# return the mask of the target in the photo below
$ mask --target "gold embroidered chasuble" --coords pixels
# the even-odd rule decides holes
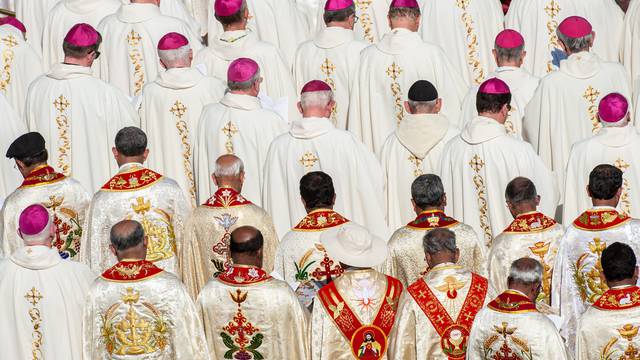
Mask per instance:
[[[489,251],[488,262],[489,286],[490,296],[494,297],[508,289],[507,280],[512,262],[523,257],[534,258],[542,264],[543,268],[542,290],[537,301],[557,308],[556,304],[551,304],[551,292],[552,278],[556,256],[562,238],[564,234],[564,228],[552,219],[539,212],[535,211],[518,215],[510,225],[499,235],[494,240]]]
[[[566,350],[563,340],[552,321],[536,310],[536,306],[522,293],[515,290],[507,290],[494,299],[476,315],[469,339],[466,360],[485,360],[489,359],[502,360],[512,359],[517,360],[536,360],[540,359],[567,360],[572,358]]]
[[[388,243],[389,256],[381,267],[381,271],[398,279],[406,286],[411,284],[420,278],[427,272],[427,268],[422,241],[425,234],[434,228],[446,228],[456,233],[456,245],[460,251],[459,264],[475,273],[486,274],[486,252],[485,248],[471,227],[455,220],[439,210],[429,210],[421,213],[411,222],[394,233]]]
[[[637,359],[640,355],[640,338],[638,338],[638,330],[640,326],[640,289],[636,286],[622,286],[607,290],[594,304],[587,309],[578,322],[576,360],[601,359]]]
[[[157,267],[150,262],[143,260],[123,260],[107,270],[94,283],[88,293],[83,316],[83,349],[84,359],[171,360],[209,360],[210,356],[200,320],[196,308],[185,287],[176,276]]]
[[[57,229],[53,244],[63,258],[68,258],[79,261],[82,234],[84,230],[86,214],[91,200],[89,193],[75,180],[58,173],[51,166],[44,165],[34,169],[17,189],[6,198],[0,213],[0,233],[3,237],[0,248],[0,255],[8,256],[16,249],[23,246],[23,242],[17,234],[19,216],[24,209],[30,205],[37,203],[44,205],[52,213]]]
[[[602,253],[606,246],[616,242],[621,242],[631,246],[637,256],[640,256],[640,221],[630,218],[611,207],[594,207],[584,212],[568,227],[564,236],[561,241],[555,264],[552,285],[552,303],[554,307],[559,306],[562,320],[561,333],[567,341],[567,346],[572,350],[574,349],[577,324],[579,318],[607,289],[602,272],[600,260]]]
[[[103,271],[116,263],[116,259],[109,249],[110,228],[123,219],[135,220],[141,223],[148,238],[147,259],[167,271],[179,276],[181,260],[178,255],[180,250],[184,231],[184,224],[191,211],[191,207],[182,190],[175,181],[144,167],[138,163],[129,163],[122,166],[118,174],[113,177],[94,195],[87,217],[87,224],[83,237],[83,245],[80,260],[88,264],[95,271]]]
[[[230,187],[221,187],[202,205],[195,209],[185,225],[185,233],[180,254],[182,280],[185,284],[191,295],[195,299],[200,291],[210,279],[225,271],[231,263],[231,259],[229,255],[229,244],[231,232],[241,226],[252,226],[261,231],[264,240],[263,251],[263,268],[268,272],[272,271],[274,258],[279,241],[271,218],[264,210],[250,201]]]
[[[203,321],[204,329],[212,359],[276,359],[305,360],[309,358],[309,315],[299,302],[294,293],[285,282],[274,279],[263,270],[254,266],[233,265],[218,277],[210,280],[200,293],[196,305]]]

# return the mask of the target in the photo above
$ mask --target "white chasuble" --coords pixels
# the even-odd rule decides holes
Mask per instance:
[[[197,306],[203,322],[205,334],[213,359],[272,359],[305,360],[309,359],[309,340],[308,336],[309,324],[308,314],[298,301],[294,293],[285,282],[274,279],[263,270],[257,267],[242,265],[234,265],[218,277],[209,281],[197,298]]]
[[[640,2],[635,1],[630,2],[630,3],[624,19],[623,42],[621,52],[621,60],[632,83],[632,89],[635,96],[634,101],[634,106],[637,108],[638,103],[637,98],[640,88]]]
[[[27,132],[27,129],[23,120],[19,117],[11,106],[7,101],[6,97],[0,94],[0,111],[3,115],[3,128],[0,137],[0,144],[1,148],[6,150],[18,137]],[[6,157],[0,160],[0,198],[5,198],[21,184],[22,177],[16,168],[15,161]]]
[[[556,259],[552,283],[552,303],[554,307],[559,307],[562,322],[561,327],[562,336],[566,339],[568,347],[573,350],[575,346],[575,341],[577,321],[590,305],[594,303],[608,288],[603,279],[602,268],[600,261],[602,253],[607,246],[615,242],[621,242],[630,246],[638,257],[640,253],[640,221],[632,219],[610,207],[596,207],[583,212],[567,229],[560,246]]]
[[[447,142],[459,134],[459,130],[449,122],[448,118],[438,114],[406,114],[403,120],[392,134],[385,141],[380,153],[380,158],[386,182],[385,193],[385,198],[387,222],[390,229],[396,229],[407,224],[415,218],[415,213],[411,203],[411,185],[415,178],[423,174],[434,174],[439,175],[441,157]]]
[[[372,269],[349,269],[343,275],[325,286],[318,292],[312,314],[311,337],[311,360],[336,360],[371,359],[388,360],[387,351],[390,334],[394,324],[399,297],[403,290],[403,286],[398,280],[380,273]]]
[[[589,181],[589,173],[599,164],[609,164],[615,166],[623,172],[623,191],[618,204],[618,210],[634,218],[640,218],[640,194],[634,184],[640,184],[640,161],[635,161],[637,155],[640,151],[640,134],[634,125],[629,124],[623,127],[604,127],[597,134],[590,138],[574,144],[571,150],[568,162],[565,186],[565,199],[563,209],[563,223],[568,224],[578,217],[583,210],[591,206],[591,201],[585,189]]]
[[[148,3],[135,3],[121,6],[117,12],[107,17],[99,24],[98,31],[105,36],[101,46],[102,56],[99,62],[99,74],[100,78],[118,88],[131,97],[140,95],[143,86],[147,83],[154,81],[161,68],[157,51],[158,42],[164,35],[170,32],[176,32],[183,35],[189,40],[189,45],[195,55],[202,47],[198,33],[194,34],[187,23],[177,18],[162,14],[158,6]]]
[[[465,84],[441,49],[437,46],[423,41],[417,33],[404,28],[396,28],[384,36],[381,41],[362,51],[357,80],[352,91],[347,124],[347,129],[378,155],[384,142],[406,115],[403,103],[406,99],[406,94],[413,83],[418,80],[428,80],[435,86],[443,103],[441,112],[456,125],[460,112],[461,103],[467,89]]]
[[[197,137],[198,123],[203,109],[207,104],[220,101],[227,86],[216,78],[203,76],[196,68],[173,68],[165,71],[161,71],[155,81],[146,85],[142,90],[139,112],[141,123],[141,128],[147,135],[150,152],[146,162],[148,166],[173,179],[180,185],[194,208],[196,204],[196,186],[193,162],[193,153]]]
[[[563,344],[563,340],[552,321],[536,310],[536,305],[522,293],[514,290],[507,290],[492,301],[476,315],[469,339],[466,360],[500,359],[561,360],[573,359]]]
[[[278,244],[278,239],[271,217],[260,207],[252,203],[239,193],[230,187],[220,187],[204,204],[195,209],[185,225],[185,231],[180,250],[181,279],[194,299],[209,280],[224,272],[232,263],[229,250],[231,232],[240,226],[251,226],[257,228],[261,233],[264,239],[263,252],[263,267],[266,271],[272,272],[275,254]]]
[[[445,215],[442,210],[427,210],[418,214],[416,218],[405,226],[395,231],[388,243],[389,256],[381,268],[382,272],[400,280],[406,288],[430,271],[425,260],[425,253],[422,244],[422,240],[427,233],[436,228],[445,228],[455,233],[456,237],[456,246],[460,251],[460,257],[458,263],[465,268],[482,275],[486,274],[486,248],[471,227]]]
[[[604,359],[631,359],[639,357],[640,339],[637,331],[640,327],[640,289],[636,286],[619,286],[608,290],[583,314],[578,323],[577,338],[577,346],[575,354],[575,360]]]
[[[511,109],[505,124],[508,133],[522,140],[524,118],[525,116],[525,109],[533,97],[536,90],[539,84],[540,79],[532,75],[523,68],[506,66],[504,67],[499,67],[492,73],[487,76],[487,78],[497,78],[504,81],[509,87],[512,97],[510,105]],[[461,120],[463,126],[469,121],[478,115],[476,107],[476,99],[479,88],[477,84],[470,88],[463,102]]]
[[[285,61],[280,50],[272,44],[259,40],[255,33],[250,30],[237,30],[222,33],[214,37],[209,34],[209,46],[198,53],[195,57],[193,63],[197,65],[202,64],[206,67],[208,75],[227,81],[227,72],[229,64],[238,58],[244,57],[249,58],[258,63],[263,80],[259,89],[272,99],[278,101],[283,98],[287,100],[288,115],[287,123],[299,117],[296,105],[298,96],[295,90],[290,68]]]
[[[557,188],[551,173],[533,150],[530,144],[508,135],[504,126],[492,119],[485,117],[477,117],[467,124],[460,136],[454,138],[447,144],[442,160],[441,176],[447,196],[447,213],[462,222],[471,226],[482,239],[486,246],[490,246],[493,238],[503,231],[513,220],[505,202],[504,193],[507,184],[514,178],[520,176],[528,178],[536,185],[537,191],[541,196],[540,210],[544,213],[555,214],[558,196]]]
[[[495,0],[486,1],[470,0],[446,1],[434,1],[424,0],[421,5],[420,34],[425,41],[435,44],[441,47],[457,71],[465,81],[467,85],[480,84],[486,79],[488,74],[496,68],[492,53],[495,38],[503,28],[503,14],[500,2]]]
[[[387,15],[391,4],[391,0],[354,0],[355,10],[355,14],[359,19],[354,25],[354,34],[356,39],[371,44],[377,43],[387,33],[391,30],[389,26]],[[319,4],[316,14],[316,33],[327,27],[323,20],[324,8],[327,0],[319,0]]]
[[[44,165],[34,169],[17,189],[6,198],[0,213],[0,236],[2,236],[0,250],[0,257],[8,256],[23,245],[22,239],[18,237],[18,224],[20,215],[25,208],[34,204],[40,204],[46,207],[52,213],[54,223],[57,227],[56,235],[52,242],[53,248],[57,249],[61,257],[67,259],[79,260],[79,254],[81,247],[81,238],[85,224],[86,212],[90,203],[90,194],[74,179],[66,177],[49,166]]]
[[[505,21],[505,27],[519,31],[524,38],[527,55],[524,60],[524,67],[534,75],[540,77],[557,69],[559,56],[561,52],[556,30],[559,24],[566,18],[570,16],[582,16],[590,22],[596,34],[593,50],[601,58],[608,61],[618,61],[623,35],[623,12],[613,0],[512,0]]]
[[[118,168],[110,150],[116,135],[119,130],[127,126],[137,126],[139,122],[138,117],[132,105],[121,91],[92,76],[91,68],[66,64],[56,64],[47,74],[36,79],[29,88],[25,112],[29,130],[40,132],[44,137],[52,166],[66,176],[71,176],[80,182],[85,189],[91,193],[97,190]]]
[[[552,306],[557,309],[556,304],[551,304],[551,297],[552,291],[551,286],[555,260],[564,232],[562,225],[557,223],[551,218],[539,212],[535,211],[518,215],[510,225],[496,237],[491,246],[488,258],[489,288],[491,298],[509,289],[507,281],[511,265],[515,260],[525,257],[533,258],[543,265],[542,288],[536,302]]]
[[[85,302],[86,295],[95,276],[88,267],[79,263],[61,259],[57,250],[42,246],[26,246],[19,249],[9,257],[0,261],[0,316],[3,320],[0,329],[0,345],[3,359],[53,359],[82,360],[82,317],[81,312]]]
[[[26,42],[23,33],[11,25],[4,25],[0,27],[0,52],[1,56],[0,87],[0,92],[5,95],[7,100],[15,111],[20,119],[24,119],[24,110],[28,88],[31,82],[43,73],[42,59],[30,43]]]
[[[420,359],[438,360],[464,359],[467,347],[468,336],[477,313],[491,299],[487,297],[487,279],[467,270],[462,266],[451,263],[442,263],[434,267],[425,275],[409,286],[400,299],[395,327],[390,337],[389,359],[415,360]]]
[[[141,223],[148,238],[147,254],[146,259],[168,271],[178,275],[180,262],[178,258],[184,229],[184,224],[191,211],[191,207],[184,193],[175,181],[148,169],[137,163],[127,163],[121,167],[117,175],[113,177],[94,195],[87,217],[87,224],[83,236],[83,245],[80,260],[89,265],[95,272],[103,271],[118,262],[109,249],[110,228],[123,219],[135,220]]]
[[[227,154],[234,154],[243,160],[246,177],[243,186],[243,193],[251,202],[262,205],[262,190],[264,182],[263,169],[266,162],[269,146],[276,137],[286,132],[288,127],[285,121],[275,112],[262,107],[259,99],[250,95],[227,93],[219,103],[211,104],[203,109],[197,130],[194,154],[194,168],[197,187],[197,198],[200,203],[204,202],[217,189],[210,175],[215,171],[215,164],[218,157]]]
[[[375,235],[384,239],[388,238],[383,199],[384,181],[380,164],[372,153],[349,132],[336,129],[328,118],[306,118],[293,122],[290,132],[277,137],[270,146],[265,166],[263,196],[264,207],[273,217],[278,234],[283,235],[303,218],[306,212],[300,199],[299,186],[300,177],[311,171],[323,171],[332,177],[336,195],[335,210],[353,221],[366,227]]]
[[[52,8],[57,4],[59,0],[41,0],[37,1],[29,0],[15,0],[15,4],[16,18],[22,22],[27,30],[27,42],[36,50],[38,54],[42,55],[42,38],[45,25],[46,24],[48,15]]]
[[[206,22],[203,26],[196,17],[192,14],[190,0],[161,0],[159,6],[161,14],[166,16],[170,16],[181,20],[188,25],[193,35],[197,36],[199,39],[206,34]],[[123,3],[130,3],[130,0],[122,0]],[[203,0],[194,0],[198,2]]]
[[[545,163],[554,173],[558,186],[563,187],[567,163],[571,145],[592,135],[600,130],[601,126],[598,116],[598,105],[601,99],[609,93],[616,92],[623,94],[627,99],[631,99],[631,91],[626,73],[621,64],[602,61],[596,54],[588,52],[573,53],[568,59],[561,62],[560,69],[542,79],[532,99],[526,108],[523,136],[526,141],[530,142]]]
[[[355,40],[353,31],[339,27],[328,27],[320,31],[314,39],[301,44],[297,51],[293,66],[297,92],[299,93],[303,86],[309,81],[319,79],[324,81],[331,86],[336,104],[330,118],[339,129],[346,129],[351,90],[356,78],[359,68],[360,52],[367,46],[366,42]]]
[[[42,36],[42,44],[43,64],[45,70],[51,69],[53,65],[64,61],[63,42],[65,37],[70,29],[75,25],[79,23],[87,23],[96,29],[102,19],[111,14],[115,13],[121,5],[121,1],[117,0],[60,0],[48,13]],[[100,31],[103,41],[111,37],[111,34]]]
[[[211,359],[202,328],[202,323],[194,303],[187,292],[185,287],[176,276],[157,267],[151,262],[143,260],[123,260],[107,270],[93,284],[88,293],[83,315],[83,359],[171,360],[207,360]]]

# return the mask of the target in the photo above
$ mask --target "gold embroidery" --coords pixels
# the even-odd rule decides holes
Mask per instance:
[[[474,22],[472,16],[466,11],[471,0],[456,0],[457,5],[462,11],[461,19],[465,26],[467,45],[467,64],[473,67],[474,80],[476,84],[481,84],[484,80],[484,71],[478,58],[477,51],[478,42],[473,25]]]
[[[621,360],[635,360],[640,359],[640,352],[638,348],[633,344],[633,339],[638,335],[639,327],[635,327],[631,324],[625,324],[624,326],[617,330],[621,337],[625,339],[628,343],[626,349],[624,349],[624,353],[618,358]],[[612,337],[602,350],[600,354],[600,359],[614,359],[617,352],[614,348],[612,351],[613,346],[617,343],[619,339],[615,337]]]
[[[102,317],[101,335],[108,353],[118,355],[141,355],[163,350],[168,344],[169,327],[161,312],[152,304],[148,302],[140,302],[140,293],[129,287],[121,297],[121,303],[116,303],[110,306]],[[116,310],[123,304],[128,306],[127,313],[116,322]]]
[[[183,151],[183,165],[186,177],[189,183],[189,192],[192,202],[195,203],[195,182],[192,169],[191,158],[192,153],[189,135],[190,133],[187,124],[183,118],[184,114],[187,112],[187,108],[178,99],[169,110],[176,118],[176,127],[179,133],[181,139]]]
[[[507,322],[502,322],[500,326],[493,325],[493,329],[496,333],[485,340],[483,344],[483,359],[533,359],[533,355],[527,341],[515,335],[515,334],[518,329],[517,327],[510,327]],[[494,350],[493,345],[502,337],[502,345],[498,348]]]
[[[573,277],[582,301],[591,304],[601,296],[609,288],[603,280],[601,261],[601,256],[607,244],[599,238],[594,238],[592,242],[588,244],[590,253],[583,253],[578,259],[573,267]],[[588,265],[584,262],[593,255],[597,256],[595,263],[588,271],[584,271]]]
[[[392,79],[391,88],[395,103],[394,106],[396,110],[396,115],[397,125],[401,122],[404,116],[404,109],[402,101],[402,91],[400,85],[397,81],[399,77],[403,70],[394,62],[386,70],[387,75]]]
[[[135,203],[131,204],[132,209],[136,215],[137,219],[142,224],[144,231],[148,238],[148,243],[146,260],[153,262],[173,258],[176,252],[175,232],[171,220],[171,216],[162,210],[153,208],[151,202],[142,197],[137,197]],[[129,215],[127,219],[132,219],[134,216]]]
[[[140,51],[140,40],[142,39],[140,35],[132,29],[130,33],[127,36],[128,43],[130,48],[129,57],[133,66],[134,70],[134,95],[139,95],[142,88],[145,82],[144,67],[144,60],[142,55]]]
[[[314,167],[315,163],[319,160],[316,156],[316,155],[311,152],[306,152],[299,161],[305,168],[306,171],[308,172]]]
[[[629,195],[630,191],[630,185],[627,178],[623,178],[622,193],[619,200],[621,207],[622,212],[626,215],[631,216],[631,203]],[[631,165],[624,160],[619,158],[614,162],[614,166],[621,170],[624,174]]]
[[[232,140],[234,135],[238,132],[237,127],[232,123],[234,122],[229,121],[221,130],[226,137],[225,147],[227,152],[227,154],[234,154],[234,148]]]
[[[548,49],[550,52],[559,46],[556,31],[558,24],[556,17],[559,13],[561,9],[556,0],[550,0],[550,1],[545,8],[545,11],[549,17],[547,24],[547,30],[549,38]],[[552,72],[553,70],[553,64],[550,59],[547,63],[547,73]]]
[[[481,176],[480,171],[486,163],[476,154],[469,163],[470,167],[474,170],[475,174],[473,180],[477,194],[480,216],[480,225],[484,233],[485,243],[486,245],[490,245],[492,240],[492,233],[489,225],[488,206],[485,196],[486,189],[482,175]]]
[[[362,25],[364,32],[364,38],[371,44],[375,42],[375,40],[373,36],[371,27],[372,23],[371,16],[367,11],[372,3],[372,0],[356,0],[355,3],[359,10],[359,21]]]
[[[323,74],[325,74],[325,81],[332,89],[334,92],[336,89],[335,82],[331,77],[336,69],[335,65],[326,57],[320,67]],[[337,103],[333,108],[331,114],[331,119],[335,126],[337,123]]]
[[[38,360],[43,359],[43,356],[41,348],[43,344],[43,335],[40,330],[42,321],[40,311],[37,306],[40,301],[43,297],[39,291],[35,287],[31,287],[33,288],[27,292],[24,297],[32,306],[28,312],[32,325],[33,329],[32,334],[32,360]]]
[[[540,263],[542,264],[543,268],[542,286],[542,290],[537,297],[536,301],[542,301],[548,304],[550,304],[551,287],[552,269],[550,265],[544,260],[549,251],[550,247],[550,242],[536,242],[533,246],[529,247],[529,250],[540,259]]]
[[[60,196],[50,195],[48,201],[42,202],[42,205],[51,210],[54,217],[53,221],[57,228],[53,244],[63,258],[72,258],[79,254],[81,243],[81,239],[83,230],[79,215],[74,209],[62,206],[64,203],[64,196]]]
[[[592,123],[592,133],[596,133],[600,130],[601,126],[598,115],[598,108],[597,99],[600,94],[601,93],[590,85],[585,91],[582,97],[587,100],[589,104],[587,109],[590,119]]]
[[[8,87],[11,81],[12,66],[14,58],[14,53],[13,48],[17,46],[17,41],[13,35],[9,35],[1,39],[2,42],[7,48],[2,51],[2,76],[0,79],[0,90],[6,93]]]
[[[424,159],[419,159],[419,158],[412,154],[408,157],[408,159],[414,166],[414,177],[417,177],[423,174],[421,167],[423,160]]]
[[[57,114],[55,119],[58,131],[58,153],[57,166],[65,176],[70,176],[71,174],[70,155],[71,147],[69,133],[69,121],[66,110],[70,107],[70,103],[62,94],[54,100],[53,104],[56,109]]]

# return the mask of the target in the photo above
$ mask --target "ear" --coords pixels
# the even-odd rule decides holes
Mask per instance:
[[[438,98],[437,100],[436,98],[436,104],[434,110],[435,113],[439,113],[441,111],[442,105],[442,98]]]
[[[521,54],[520,60],[520,64],[521,66],[524,62],[525,57],[526,58],[527,53],[524,49]]]
[[[590,192],[589,187],[588,183],[585,187],[585,189],[589,197],[592,197],[591,190]]]
[[[498,62],[497,51],[494,49],[492,49],[492,53],[494,60],[497,65]]]
[[[592,31],[592,38],[590,43],[590,47],[592,47],[595,41],[596,37],[596,32],[594,31]]]
[[[109,247],[110,252],[116,257],[117,257],[117,252],[114,246],[110,244]]]
[[[542,196],[538,195],[537,194],[535,202],[537,207],[538,206],[539,206],[541,199],[541,197]]]
[[[243,183],[244,183],[245,177],[245,173],[246,172],[242,171],[239,176],[240,181]]]
[[[332,205],[335,205],[336,198],[337,194],[336,196],[335,192],[332,198]]]
[[[303,113],[303,109],[301,103],[302,102],[298,102],[297,104],[297,108],[301,115]]]
[[[421,209],[419,208],[418,207],[413,199],[410,200],[415,213],[418,214],[421,212]]]
[[[392,20],[390,16],[388,14],[387,17],[389,28],[393,28],[392,24]]]
[[[189,61],[191,62],[193,59],[193,51],[191,48],[189,51]]]
[[[443,195],[441,201],[441,205],[443,208],[446,207],[447,203],[447,197],[446,193],[444,194]]]
[[[403,104],[405,111],[410,114],[413,112],[410,110],[409,103],[408,101],[404,101]]]
[[[112,153],[115,158],[117,158],[119,154],[119,153],[116,148],[115,146],[113,147],[112,148]]]
[[[145,162],[149,154],[149,149],[145,149],[144,153],[143,154],[143,158]]]

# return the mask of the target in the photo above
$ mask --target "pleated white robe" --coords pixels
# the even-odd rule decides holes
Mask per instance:
[[[27,132],[27,128],[24,122],[15,112],[11,107],[4,96],[0,94],[0,111],[3,115],[3,129],[0,136],[0,143],[1,149],[8,149],[12,142],[21,135]],[[22,183],[22,176],[16,168],[15,161],[5,157],[0,160],[0,198],[4,199],[16,189]]]
[[[36,1],[32,0],[15,0],[15,4],[16,18],[23,22],[27,31],[27,42],[32,45],[40,56],[42,53],[42,36],[49,12],[57,4],[59,0],[40,0]]]
[[[404,28],[397,28],[384,36],[382,40],[362,51],[357,80],[353,87],[347,123],[347,129],[378,155],[385,140],[394,130],[405,115],[403,102],[410,87],[416,80],[428,80],[435,86],[443,103],[441,112],[456,125],[459,117],[461,103],[467,90],[466,86],[440,47],[423,41],[417,33]]]
[[[354,26],[355,38],[362,41],[372,44],[376,43],[387,33],[391,30],[388,23],[387,14],[392,0],[373,0],[369,1],[354,1],[356,15],[358,19]],[[321,0],[317,8],[316,17],[317,19],[315,28],[317,33],[327,26],[323,20],[324,7],[327,0]]]
[[[623,41],[621,52],[621,60],[632,83],[632,89],[637,98],[640,88],[640,2],[636,1],[631,1],[624,20]],[[636,98],[634,98],[634,106],[637,108],[638,103]]]
[[[178,18],[187,24],[191,30],[192,34],[199,36],[206,34],[206,24],[203,26],[191,12],[189,6],[188,0],[162,0],[160,3],[160,11],[163,15]],[[125,3],[130,3],[130,0],[121,0]]]

